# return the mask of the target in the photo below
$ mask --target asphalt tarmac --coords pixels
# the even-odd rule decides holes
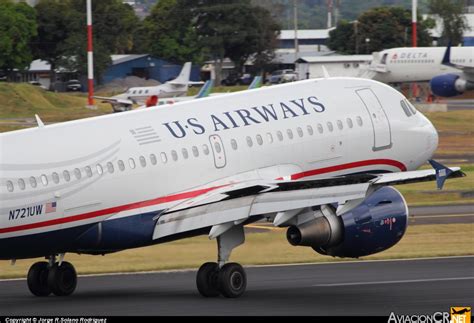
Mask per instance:
[[[195,286],[195,271],[184,271],[80,277],[76,293],[69,297],[57,297],[37,298],[30,295],[27,289],[25,280],[0,281],[0,316],[25,315],[69,316],[74,315],[101,316],[132,315],[147,316],[170,315],[322,315],[376,315],[389,316],[392,311],[396,314],[430,314],[448,311],[451,306],[472,306],[474,302],[474,256],[415,260],[373,261],[254,267],[247,268],[248,279],[247,292],[240,299],[204,298],[199,295]]]

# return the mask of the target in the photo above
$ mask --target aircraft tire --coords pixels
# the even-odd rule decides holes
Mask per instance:
[[[219,296],[218,282],[219,268],[218,263],[208,262],[202,265],[199,269],[197,274],[196,279],[197,288],[200,294],[205,297],[215,297]]]
[[[39,297],[45,297],[51,294],[51,290],[49,286],[48,287],[48,282],[49,270],[47,262],[37,262],[31,266],[28,273],[27,280],[28,287],[32,294]]]
[[[222,295],[227,298],[237,298],[241,296],[246,290],[247,280],[245,271],[241,265],[237,263],[227,263],[220,269],[218,278],[219,284],[219,288]]]
[[[68,296],[72,294],[75,290],[77,285],[77,274],[72,264],[68,262],[62,262],[61,266],[57,263],[51,268],[48,277],[48,284],[53,294],[57,296]]]

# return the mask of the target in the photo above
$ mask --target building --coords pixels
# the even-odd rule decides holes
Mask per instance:
[[[301,57],[296,62],[296,70],[300,79],[315,78],[324,77],[323,66],[326,69],[330,76],[338,76],[357,77],[366,69],[364,69],[372,60],[372,55],[332,55],[330,56],[325,56]]]
[[[124,78],[128,76],[135,76],[146,79],[153,79],[162,83],[175,78],[179,73],[181,71],[182,65],[173,64],[169,62],[152,56],[148,54],[143,54],[139,55],[111,55],[112,62],[111,66],[104,72],[102,79],[102,83],[106,84],[116,79]],[[200,68],[197,66],[193,66],[191,76],[191,80],[196,81],[200,81]]]
[[[322,29],[300,30],[297,31],[298,43],[298,50],[301,52],[319,52],[328,50],[326,46],[327,42],[329,38],[329,32],[335,28],[330,29]],[[295,50],[295,30],[282,30],[279,36],[279,40],[277,48],[281,50],[283,49],[290,50],[288,49]]]

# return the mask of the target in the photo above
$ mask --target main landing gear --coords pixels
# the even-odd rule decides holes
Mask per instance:
[[[62,261],[56,262],[55,256],[51,256],[48,262],[38,262],[32,265],[28,273],[27,280],[29,289],[34,296],[43,297],[50,295],[52,293],[57,296],[68,296],[72,294],[76,288],[77,284],[77,274],[72,264]]]
[[[231,251],[236,247],[243,243],[245,239],[243,225],[236,225],[221,234],[217,236],[218,248],[218,263],[210,262],[204,264],[199,268],[196,279],[197,288],[200,294],[205,297],[216,297],[222,295],[227,298],[235,298],[239,297],[246,291],[247,279],[245,271],[241,265],[237,263],[225,263],[229,258]],[[212,229],[210,235],[212,239]]]

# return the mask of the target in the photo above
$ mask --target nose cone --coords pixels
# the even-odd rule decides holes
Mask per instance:
[[[433,124],[427,119],[426,120],[426,124],[423,128],[423,134],[426,139],[426,154],[429,160],[430,159],[431,159],[436,150],[437,150],[439,142],[439,136],[437,131]]]

